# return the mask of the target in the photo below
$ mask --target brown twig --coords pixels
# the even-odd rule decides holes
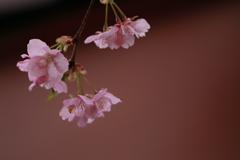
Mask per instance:
[[[95,1],[96,0],[91,0],[90,4],[86,13],[82,22],[82,23],[79,28],[77,32],[73,38],[73,41],[72,41],[74,44],[73,51],[70,59],[69,60],[69,68],[73,67],[74,65],[75,67],[75,59],[76,51],[78,43],[79,37],[80,37],[85,26],[88,18],[93,7],[93,5]]]

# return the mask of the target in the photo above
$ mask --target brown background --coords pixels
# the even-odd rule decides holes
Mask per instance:
[[[104,7],[97,2],[81,39],[78,50],[77,61],[83,65],[88,72],[87,77],[98,90],[105,86],[112,93],[121,99],[123,103],[113,106],[112,111],[85,128],[78,128],[75,122],[62,121],[58,114],[62,106],[62,100],[68,98],[68,94],[62,94],[49,102],[44,102],[49,91],[36,86],[31,93],[27,89],[30,84],[26,73],[20,72],[16,66],[17,62],[21,60],[20,54],[26,53],[26,46],[30,38],[38,38],[53,46],[55,38],[64,35],[74,35],[87,8],[84,4],[59,8],[55,6],[46,9],[23,13],[24,14],[2,18],[1,34],[0,85],[0,160],[98,160],[222,160],[240,160],[239,120],[240,92],[240,3],[236,1],[201,2],[173,1],[127,1],[118,3],[128,17],[137,15],[141,18],[145,18],[151,25],[151,29],[144,38],[136,39],[135,45],[128,49],[109,50],[111,49],[100,50],[93,44],[84,45],[83,40],[96,31],[102,29],[104,17]],[[75,93],[75,83],[69,83],[71,93]],[[110,24],[114,24],[114,20],[110,18]],[[86,91],[90,91],[85,83]],[[65,56],[70,58],[70,52]]]

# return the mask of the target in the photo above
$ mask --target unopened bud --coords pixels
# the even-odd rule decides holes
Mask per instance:
[[[61,37],[56,39],[56,41],[59,45],[60,43],[62,47],[65,52],[66,52],[69,46],[75,44],[71,41],[73,41],[73,38],[69,36],[61,36]]]
[[[83,75],[86,75],[87,73],[87,72],[83,67],[83,66],[79,64],[75,64],[74,67],[70,68],[65,74],[68,79],[68,80],[73,81],[75,81],[77,78],[77,72],[79,72]]]
[[[84,75],[88,74],[87,73],[87,72],[83,67],[82,65],[76,64],[76,67],[79,72]]]
[[[103,28],[103,32],[107,31],[108,30],[108,26],[106,25],[104,25]]]
[[[109,0],[100,0],[100,3],[105,4],[109,2]]]

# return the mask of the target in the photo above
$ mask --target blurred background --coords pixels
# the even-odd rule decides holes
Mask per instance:
[[[136,39],[134,46],[127,49],[121,48],[117,50],[99,49],[93,43],[85,45],[83,41],[89,36],[103,29],[105,7],[97,0],[81,38],[77,52],[77,60],[88,72],[87,77],[96,89],[106,88],[124,102],[112,107],[112,111],[84,128],[78,128],[75,122],[70,123],[61,119],[58,114],[62,106],[62,100],[69,98],[67,94],[62,94],[48,102],[44,101],[50,91],[36,86],[30,93],[27,88],[30,84],[26,73],[21,72],[16,66],[17,62],[23,60],[19,55],[27,53],[27,45],[30,39],[37,38],[43,40],[50,46],[55,44],[55,39],[63,35],[74,35],[82,20],[90,1],[62,0],[0,0],[0,41],[1,47],[0,70],[1,79],[0,88],[0,160],[81,160],[178,160],[240,160],[240,121],[239,117],[240,97],[240,2],[229,0],[216,1],[164,0],[140,1],[115,1],[128,17],[138,16],[147,20],[152,27],[144,38]],[[75,82],[68,82],[70,93],[75,94]],[[114,16],[110,11],[109,24],[114,25]],[[65,55],[70,59],[71,49]],[[84,84],[86,91],[90,92],[86,84]]]

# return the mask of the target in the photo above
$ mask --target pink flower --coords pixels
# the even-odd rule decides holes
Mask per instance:
[[[87,123],[90,123],[94,120],[90,118],[91,112],[95,112],[94,111],[90,109],[93,107],[93,103],[91,100],[84,96],[80,95],[77,95],[79,96],[75,98],[71,98],[63,101],[63,107],[60,112],[59,114],[62,118],[64,120],[68,119],[69,122],[76,120],[79,127],[85,127]]]
[[[23,53],[22,58],[24,58],[28,57],[29,59],[24,60],[17,63],[17,66],[21,71],[28,72],[28,74],[29,80],[33,82],[29,87],[30,92],[34,86],[38,85],[47,89],[53,88],[56,92],[60,93],[63,92],[67,92],[67,88],[66,84],[62,81],[61,80],[65,72],[68,71],[68,61],[59,50],[53,49],[51,50],[46,44],[46,43],[38,39],[32,39],[31,41],[30,39],[28,46],[27,45],[28,51],[28,55],[24,54]]]
[[[75,98],[71,98],[63,101],[63,107],[60,112],[59,114],[62,118],[63,120],[67,120],[66,119],[70,122],[74,120],[76,120],[78,126],[81,127],[85,127],[87,123],[91,123],[93,122],[95,118],[103,117],[104,116],[103,112],[109,112],[111,109],[112,104],[116,104],[120,102],[121,102],[121,100],[110,93],[106,91],[108,90],[106,89],[100,91],[91,99],[81,95],[79,95]]]
[[[116,104],[120,102],[123,102],[118,98],[116,97],[112,94],[108,92],[107,93],[107,89],[105,89],[100,91],[91,99],[94,104],[95,108],[96,108],[97,112],[96,111],[94,117],[91,118],[105,117],[104,116],[103,112],[107,112],[111,111],[111,108],[112,104]]]
[[[109,27],[109,29],[107,31],[103,32],[96,32],[99,34],[90,36],[83,42],[85,43],[89,43],[93,41],[94,41],[97,46],[102,49],[102,48],[106,48],[108,47],[112,49],[117,49],[121,46],[126,49],[134,44],[135,36],[138,38],[141,37],[145,36],[145,33],[149,31],[147,30],[150,29],[150,26],[145,19],[139,19],[135,21],[132,21],[137,17],[130,18],[128,18],[123,22],[119,22],[113,26]]]

